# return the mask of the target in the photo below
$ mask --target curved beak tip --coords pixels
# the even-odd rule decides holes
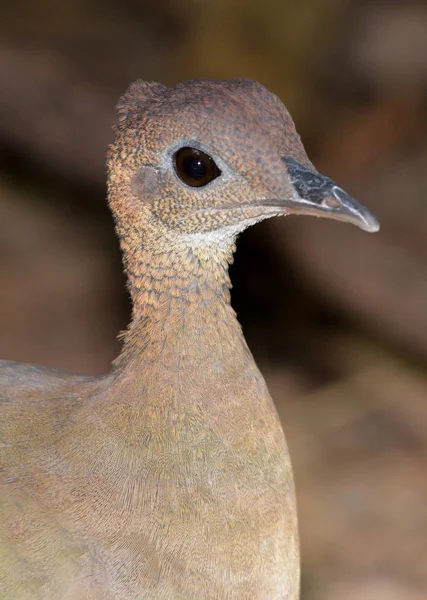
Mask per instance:
[[[364,215],[359,226],[361,229],[367,232],[371,233],[375,233],[379,231],[380,229],[380,224],[377,218],[371,213],[369,213],[369,218],[368,218]]]
[[[337,203],[336,209],[338,219],[347,220],[366,232],[373,233],[378,232],[380,228],[380,223],[374,214],[365,206],[346,193],[343,189],[336,185],[333,185],[331,191],[334,199]],[[331,216],[333,219],[333,214]]]
[[[374,233],[379,231],[380,225],[378,220],[369,209],[354,199],[331,179],[311,170],[292,159],[284,159],[288,175],[295,190],[296,194],[295,198],[284,203],[290,212],[301,214],[310,214],[321,217],[344,221],[352,224],[367,232]]]

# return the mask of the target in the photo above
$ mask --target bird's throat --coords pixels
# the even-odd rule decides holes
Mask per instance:
[[[230,304],[230,281],[228,271],[230,256],[225,253],[206,256],[190,247],[176,247],[167,252],[155,252],[145,249],[138,253],[138,260],[133,259],[127,269],[129,284],[133,305],[132,322],[123,337],[124,344],[122,352],[116,362],[116,367],[136,360],[150,363],[157,362],[171,366],[175,361],[198,360],[215,359],[215,348],[224,348],[223,339],[231,340],[231,347],[234,339],[243,340],[241,330]]]

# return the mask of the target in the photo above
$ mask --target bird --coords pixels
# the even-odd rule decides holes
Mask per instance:
[[[308,158],[291,117],[281,100],[259,83],[248,79],[215,80],[197,79],[172,85],[136,80],[118,101],[114,138],[107,154],[108,198],[120,242],[132,305],[131,323],[122,335],[121,351],[108,374],[88,377],[5,360],[0,362],[0,597],[6,600],[117,600],[296,600],[300,593],[300,559],[294,477],[282,426],[264,380],[252,356],[230,302],[229,268],[239,232],[272,216],[311,215],[349,222],[370,233],[380,229],[376,217],[329,178],[318,173]]]

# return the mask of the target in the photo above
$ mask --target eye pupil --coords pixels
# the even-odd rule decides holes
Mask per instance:
[[[207,170],[206,166],[201,159],[197,158],[193,156],[190,156],[185,158],[183,163],[184,169],[187,175],[196,179],[200,179],[205,177]]]
[[[221,172],[212,157],[205,153],[195,148],[189,147],[183,147],[176,152],[174,158],[174,164],[175,170],[179,178],[186,184],[193,187],[203,187],[219,176]]]

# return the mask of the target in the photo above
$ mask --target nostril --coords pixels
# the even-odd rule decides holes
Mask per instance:
[[[323,200],[322,203],[323,206],[333,209],[337,209],[341,207],[345,201],[347,194],[343,189],[336,185],[334,185],[331,190],[331,195],[326,196]]]
[[[335,195],[333,196],[329,196],[325,197],[322,201],[322,205],[328,208],[335,209],[339,208],[342,206],[342,202]]]
[[[345,202],[346,198],[348,199],[348,195],[343,189],[336,185],[335,184],[332,188],[332,193],[335,198],[341,203]]]

